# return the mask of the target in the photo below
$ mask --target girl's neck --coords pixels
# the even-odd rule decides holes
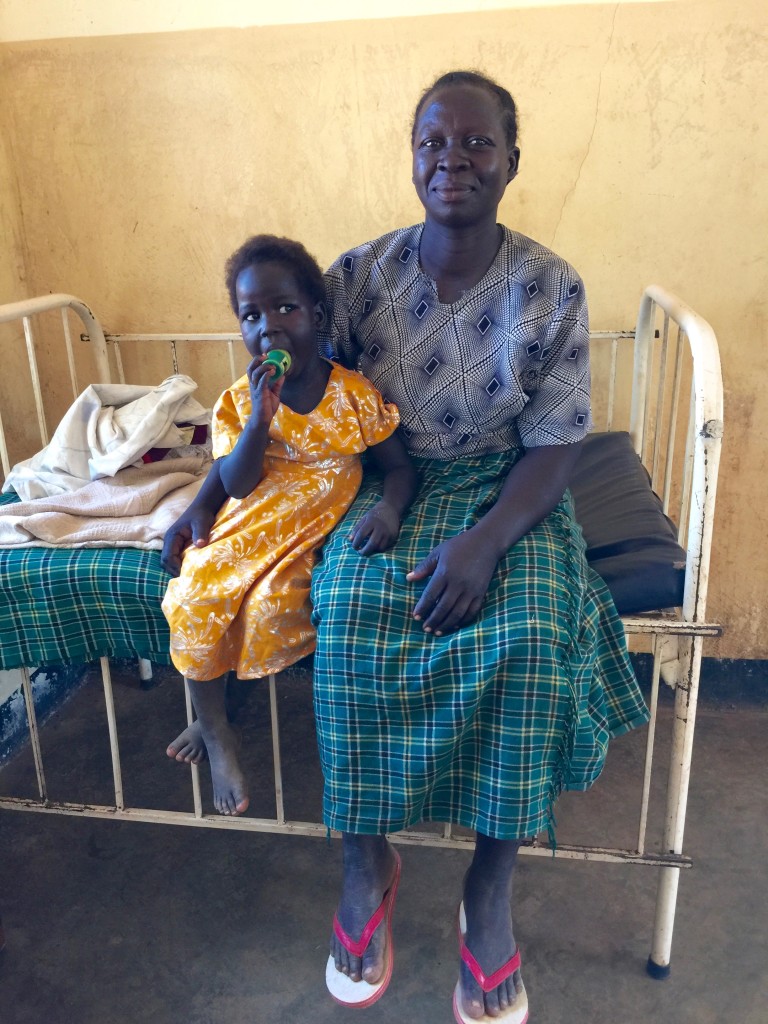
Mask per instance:
[[[422,232],[419,255],[422,270],[435,281],[440,301],[447,303],[455,301],[484,277],[496,257],[503,238],[503,229],[496,222],[492,221],[462,229],[450,228],[427,219]]]
[[[313,411],[321,401],[325,392],[332,367],[326,360],[319,358],[306,366],[299,377],[295,378],[288,376],[285,381],[280,398],[281,402],[297,413],[305,415]]]

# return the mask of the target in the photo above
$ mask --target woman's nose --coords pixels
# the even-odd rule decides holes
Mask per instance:
[[[447,169],[454,169],[469,165],[469,156],[461,141],[457,141],[447,140],[446,145],[441,149],[439,160],[439,167]]]

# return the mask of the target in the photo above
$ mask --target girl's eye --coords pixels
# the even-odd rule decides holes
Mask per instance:
[[[434,138],[429,138],[422,141],[421,147],[429,149],[436,148],[440,145],[441,140]]]
[[[293,304],[287,303],[283,303],[278,307],[280,314],[287,314],[291,312],[298,307]]]
[[[487,138],[481,137],[472,137],[467,140],[467,145],[474,148],[489,146],[493,144]]]
[[[243,316],[243,322],[254,322],[259,319],[259,313],[251,311]]]

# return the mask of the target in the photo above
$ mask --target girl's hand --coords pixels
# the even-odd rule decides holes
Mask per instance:
[[[431,577],[414,609],[413,618],[423,622],[424,631],[440,635],[457,630],[475,619],[479,613],[499,558],[497,551],[488,546],[481,533],[471,530],[448,539],[438,546],[407,575],[409,582]]]
[[[216,513],[210,509],[200,507],[196,509],[192,506],[183,513],[165,534],[163,548],[161,554],[161,564],[174,578],[179,576],[185,547],[191,543],[197,547],[206,546],[209,540],[210,531],[215,521]]]
[[[272,366],[263,364],[266,356],[258,355],[249,364],[246,371],[249,381],[249,387],[252,405],[252,416],[254,424],[259,423],[269,424],[276,413],[280,403],[280,396],[285,379],[284,375],[272,385],[270,382],[274,376],[275,370]]]
[[[395,510],[386,502],[382,500],[363,516],[348,537],[354,549],[365,556],[384,551],[390,548],[396,541],[400,531],[400,519]]]

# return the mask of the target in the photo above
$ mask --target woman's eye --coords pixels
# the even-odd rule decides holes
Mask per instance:
[[[490,146],[491,144],[490,140],[483,137],[473,137],[467,140],[467,145],[474,148]]]
[[[427,149],[437,148],[440,144],[440,140],[436,138],[430,138],[423,140],[421,144],[422,148],[429,148]]]

